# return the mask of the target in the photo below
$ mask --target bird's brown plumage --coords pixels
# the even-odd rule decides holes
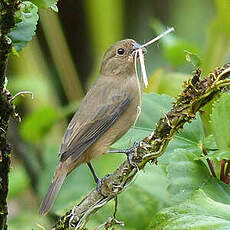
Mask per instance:
[[[134,65],[134,56],[133,51],[137,48],[134,40],[127,39],[118,42],[107,50],[104,56],[100,72],[99,78],[85,96],[79,109],[73,117],[64,135],[59,154],[60,160],[53,179],[46,196],[41,205],[40,210],[40,214],[45,214],[49,211],[66,176],[74,169],[81,164],[86,162],[90,162],[92,158],[108,152],[109,146],[125,134],[137,118],[138,112],[138,108],[141,102],[141,98],[138,78],[136,77]],[[120,55],[119,49],[123,49],[124,53]]]

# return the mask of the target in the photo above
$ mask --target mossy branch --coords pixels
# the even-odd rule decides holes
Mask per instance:
[[[8,56],[11,51],[12,47],[12,42],[7,36],[11,28],[13,28],[15,24],[14,19],[14,15],[17,7],[16,0],[2,0],[0,3],[0,230],[7,230],[7,217],[8,211],[7,204],[6,200],[8,192],[8,176],[10,165],[10,152],[11,150],[6,138],[7,134],[8,124],[10,117],[14,112],[14,108],[11,102],[11,96],[9,92],[5,89],[6,73],[7,66]]]
[[[63,216],[59,220],[53,228],[54,230],[75,229],[84,229],[84,227],[91,215],[108,203],[112,199],[113,199],[128,186],[140,169],[143,169],[148,162],[156,162],[158,157],[162,155],[167,147],[170,140],[172,140],[173,136],[179,129],[183,128],[184,124],[190,122],[194,119],[197,112],[205,105],[213,99],[213,97],[224,89],[230,86],[230,62],[221,68],[216,69],[206,77],[202,79],[201,76],[201,71],[198,69],[194,72],[193,77],[185,83],[183,92],[181,94],[173,105],[172,109],[159,120],[153,133],[141,141],[133,154],[132,160],[138,167],[136,168],[131,165],[128,160],[122,163],[116,171],[110,176],[103,180],[101,190],[104,195],[103,196],[95,189],[90,192],[84,199]]]

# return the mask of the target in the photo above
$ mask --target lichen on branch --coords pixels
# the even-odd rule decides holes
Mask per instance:
[[[12,47],[12,41],[7,37],[12,27],[13,28],[15,23],[14,20],[14,15],[17,7],[16,0],[4,0],[0,2],[0,229],[7,230],[7,217],[8,211],[7,204],[6,200],[8,192],[8,175],[10,167],[10,154],[11,150],[6,138],[7,134],[8,124],[10,117],[14,112],[14,108],[11,102],[11,96],[9,92],[5,88],[6,71],[7,67],[8,56],[11,51]]]

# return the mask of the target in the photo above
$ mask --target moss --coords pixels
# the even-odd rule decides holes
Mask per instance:
[[[11,51],[12,44],[10,40],[7,36],[11,28],[13,28],[15,24],[14,20],[14,16],[16,9],[16,0],[8,1],[10,0],[5,0],[0,2],[0,65],[0,229],[7,230],[7,223],[6,225],[8,212],[7,204],[6,200],[8,192],[8,176],[10,168],[10,154],[11,150],[9,144],[7,143],[7,139],[6,134],[10,117],[13,114],[14,110],[13,106],[10,101],[11,97],[10,93],[6,90],[4,88],[5,79],[5,75],[7,67],[7,63],[8,55]]]

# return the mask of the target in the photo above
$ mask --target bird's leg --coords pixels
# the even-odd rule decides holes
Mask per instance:
[[[132,152],[133,154],[136,148],[137,148],[139,144],[138,142],[134,142],[133,146],[132,147],[127,149],[113,150],[109,150],[109,153],[122,153],[126,154],[127,157],[129,162],[133,167],[137,167],[137,165],[133,162],[132,157],[133,159]]]
[[[97,177],[99,176],[97,176],[95,171],[91,163],[89,162],[87,162],[87,164],[91,172],[96,183],[97,183],[97,185],[100,180],[101,179]]]
[[[101,184],[103,180],[104,179],[110,175],[108,174],[104,177],[101,179],[97,176],[95,171],[91,163],[89,162],[87,162],[87,164],[92,174],[94,179],[97,184],[97,189],[99,193],[103,196],[104,196],[101,191]]]
[[[111,153],[125,153],[126,154],[133,153],[138,146],[140,144],[138,142],[134,142],[133,146],[127,149],[113,150],[108,151]]]

